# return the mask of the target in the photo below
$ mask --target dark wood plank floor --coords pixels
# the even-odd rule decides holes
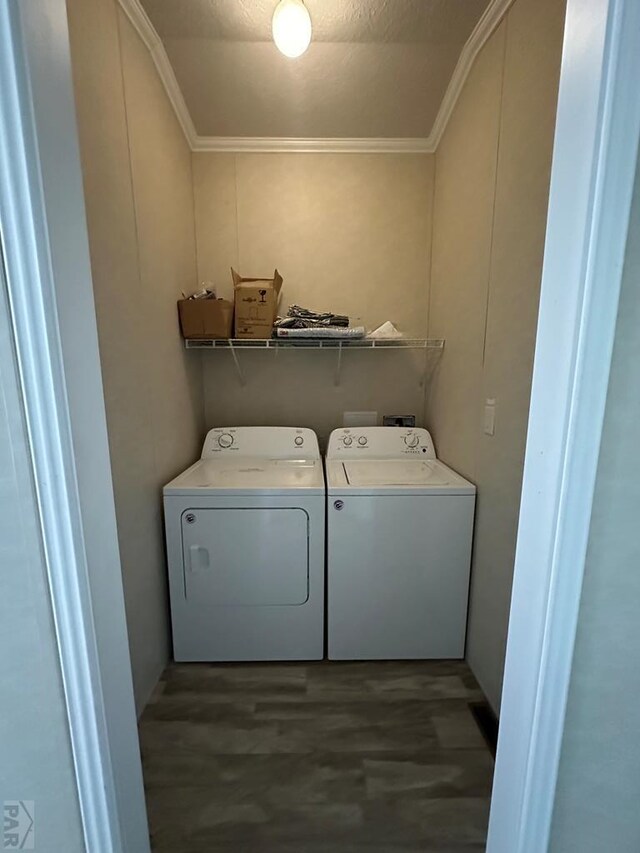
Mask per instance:
[[[147,800],[153,847],[157,853],[365,853],[467,853],[484,850],[493,767],[491,755],[469,710],[468,702],[483,698],[467,666],[458,662],[411,662],[345,663],[322,662],[317,664],[171,665],[139,723]]]

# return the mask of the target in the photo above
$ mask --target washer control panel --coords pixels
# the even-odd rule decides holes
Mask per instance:
[[[386,427],[364,427],[360,428],[343,428],[335,430],[330,435],[326,458],[361,458],[365,456],[378,459],[383,458],[403,458],[410,457],[428,459],[436,459],[435,449],[429,432],[422,428]]]
[[[320,459],[318,442],[316,434],[311,429],[290,427],[221,427],[212,429],[207,433],[200,458],[216,458],[223,454],[276,459]]]

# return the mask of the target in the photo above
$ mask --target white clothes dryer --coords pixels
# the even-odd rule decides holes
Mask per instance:
[[[176,661],[246,661],[322,659],[324,650],[324,606],[325,482],[317,438],[311,430],[298,428],[233,427],[212,429],[206,436],[201,459],[164,487],[164,502],[174,654]]]
[[[475,487],[437,459],[431,436],[424,428],[367,427],[335,430],[330,437],[326,459],[328,508],[327,523],[327,583],[328,655],[330,659],[399,659],[460,658],[464,656],[475,495]]]

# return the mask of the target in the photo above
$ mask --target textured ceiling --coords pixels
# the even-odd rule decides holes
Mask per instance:
[[[142,0],[143,6],[161,38],[197,130],[200,136],[341,138],[346,137],[377,138],[428,137],[461,50],[487,6],[489,0],[305,0],[313,21],[313,40],[308,52],[294,61],[281,55],[271,41],[271,17],[278,0]]]

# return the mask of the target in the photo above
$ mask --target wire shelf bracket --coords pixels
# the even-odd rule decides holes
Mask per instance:
[[[233,360],[236,371],[240,385],[244,387],[246,384],[246,380],[240,364],[238,356],[233,341],[229,341],[230,346],[229,347]]]

